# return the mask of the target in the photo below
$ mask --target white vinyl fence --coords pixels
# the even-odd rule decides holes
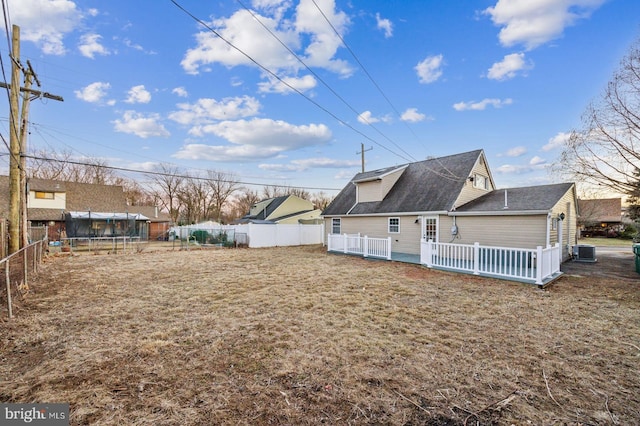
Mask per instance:
[[[221,225],[208,228],[202,228],[197,225],[191,226],[182,226],[170,228],[176,238],[183,240],[188,239],[193,235],[194,231],[205,231],[212,235],[215,235],[226,232],[230,235],[234,234],[234,239],[237,244],[246,244],[251,248],[273,247],[280,246],[291,246],[323,244],[324,225],[282,224],[250,224],[240,225]]]

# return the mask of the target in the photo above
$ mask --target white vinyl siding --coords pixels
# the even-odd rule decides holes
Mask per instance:
[[[534,248],[546,245],[547,213],[542,215],[520,216],[456,216],[456,223],[458,230],[458,236],[453,240],[450,229],[453,225],[453,217],[440,216],[440,242],[462,244],[472,244],[477,242],[483,245],[520,248]]]
[[[465,182],[459,195],[454,204],[456,208],[472,200],[481,196],[494,189],[491,183],[490,174],[487,166],[484,161],[480,160],[474,167],[469,176],[461,176],[460,179],[465,179]],[[476,176],[480,175],[486,178],[486,183],[484,188],[480,188],[476,187]],[[473,181],[469,179],[473,177]]]

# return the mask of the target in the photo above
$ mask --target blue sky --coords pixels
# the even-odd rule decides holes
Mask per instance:
[[[37,99],[31,103],[29,150],[50,149],[71,151],[76,158],[97,157],[114,166],[148,171],[160,162],[171,163],[197,175],[209,169],[234,173],[240,181],[270,185],[292,185],[334,194],[361,168],[359,150],[364,143],[367,170],[484,148],[498,187],[510,187],[548,183],[554,179],[545,168],[559,156],[559,146],[571,130],[580,126],[580,117],[588,103],[600,94],[632,42],[640,35],[640,2],[633,0],[496,0],[489,1],[373,0],[249,0],[227,1],[171,0],[3,0],[8,6],[10,23],[21,26],[21,61],[30,60],[42,85],[41,90],[64,97],[64,102]],[[8,100],[0,103],[0,131],[8,141]],[[8,79],[8,43],[4,34],[0,50]],[[7,156],[1,156],[0,167],[6,168]],[[177,5],[205,23],[207,29]]]

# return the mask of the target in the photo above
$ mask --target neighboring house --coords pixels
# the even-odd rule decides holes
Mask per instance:
[[[80,183],[28,178],[27,219],[34,226],[49,226],[49,240],[56,240],[66,237],[85,237],[118,236],[126,235],[147,238],[149,231],[148,218],[128,206],[121,186]],[[9,210],[9,176],[0,176],[0,217],[7,218]]]
[[[127,210],[131,213],[140,214],[148,218],[148,236],[149,240],[168,240],[168,234],[172,224],[171,218],[168,212],[161,211],[157,206],[129,206]]]
[[[267,223],[290,224],[321,222],[321,216],[322,210],[314,208],[313,203],[294,195],[287,195],[260,201],[252,206],[248,214],[235,222],[236,224],[257,223]]]
[[[576,234],[577,200],[574,183],[497,190],[483,150],[468,152],[357,174],[326,208],[323,213],[326,229],[333,234],[358,234],[376,238],[391,238],[391,251],[396,253],[421,254],[421,240],[430,240],[441,243],[472,244],[531,249],[560,243],[564,260],[570,258],[571,246],[577,243]]]
[[[610,198],[603,199],[578,200],[580,212],[579,224],[581,236],[585,237],[596,236],[615,236],[624,229],[622,209],[622,198]]]

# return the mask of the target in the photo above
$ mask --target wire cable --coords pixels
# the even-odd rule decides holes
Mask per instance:
[[[254,64],[264,71],[295,92],[342,124],[371,142],[391,153],[406,161],[411,161],[410,159],[392,150],[355,128],[350,124],[340,118],[335,114],[284,80],[275,73],[260,63],[248,54],[229,41],[213,28],[199,18],[194,15],[182,6],[175,0],[170,0],[173,4],[205,28],[215,35],[232,48],[244,56]]]

